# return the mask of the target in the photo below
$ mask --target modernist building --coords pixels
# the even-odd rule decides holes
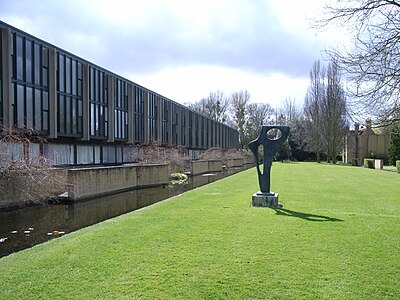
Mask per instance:
[[[40,152],[59,163],[71,164],[88,163],[111,163],[133,161],[126,150],[128,145],[143,144],[155,141],[162,145],[170,145],[183,146],[190,150],[192,154],[211,147],[219,147],[224,149],[239,148],[239,135],[236,130],[193,111],[144,87],[44,41],[32,36],[5,23],[0,22],[1,35],[0,44],[1,49],[0,62],[1,69],[0,78],[0,120],[3,133],[9,132],[14,128],[24,131],[33,132],[46,138],[48,142],[32,152]]]

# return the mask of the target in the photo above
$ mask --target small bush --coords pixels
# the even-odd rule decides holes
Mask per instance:
[[[188,180],[188,176],[186,174],[182,173],[174,173],[170,174],[170,179],[172,184],[180,184],[184,183]]]
[[[358,159],[352,159],[351,165],[354,166],[358,166]]]
[[[397,173],[400,173],[400,160],[397,160],[396,163]]]
[[[364,167],[368,168],[373,169],[375,168],[374,163],[374,159],[365,158],[364,161]]]

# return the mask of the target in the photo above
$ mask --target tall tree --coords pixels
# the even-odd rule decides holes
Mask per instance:
[[[351,83],[350,89],[353,99],[351,103],[352,111],[360,115],[373,115],[383,126],[400,120],[400,1],[396,0],[337,0],[334,4],[326,7],[326,17],[312,23],[318,28],[323,28],[333,23],[343,28],[349,28],[353,35],[353,44],[351,49],[336,49],[327,52],[337,58],[337,63],[348,73],[348,78]]]
[[[245,130],[246,120],[247,107],[250,101],[250,94],[247,90],[243,91],[236,92],[231,95],[230,99],[232,114],[232,119],[234,127],[239,131],[239,136],[242,149],[246,147],[246,134]]]
[[[321,125],[323,116],[322,109],[322,103],[324,99],[325,95],[325,75],[326,73],[325,68],[321,67],[320,61],[319,60],[314,63],[310,72],[310,84],[305,97],[304,106],[304,112],[306,119],[306,127],[308,143],[306,145],[308,146],[308,150],[314,152],[316,155],[318,164],[321,160],[320,154],[322,149],[322,140]]]
[[[300,117],[301,113],[296,103],[296,100],[292,98],[287,98],[283,101],[282,105],[279,110],[282,119],[280,122],[283,124],[281,125],[286,124],[291,125],[294,121]]]
[[[247,107],[246,117],[245,130],[245,140],[244,142],[247,146],[249,142],[257,138],[260,132],[262,125],[266,124],[270,121],[273,114],[273,109],[269,104],[265,103],[250,103]]]
[[[325,97],[322,98],[321,109],[323,116],[321,120],[321,128],[323,135],[323,140],[327,154],[328,161],[332,161],[332,163],[336,163],[336,158],[344,146],[344,140],[348,130],[347,117],[347,111],[345,94],[342,86],[337,64],[335,60],[332,60],[328,66],[326,74]]]

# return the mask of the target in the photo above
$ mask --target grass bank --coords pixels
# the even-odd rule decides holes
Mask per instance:
[[[400,294],[400,217],[399,174],[353,167],[322,165],[311,163],[276,163],[272,168],[272,190],[279,193],[284,209],[250,208],[251,194],[259,189],[255,171],[251,169],[144,209],[118,217],[12,255],[0,259],[0,299],[202,299],[397,299]]]

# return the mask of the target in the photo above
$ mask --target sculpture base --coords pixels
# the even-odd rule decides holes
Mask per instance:
[[[255,207],[267,207],[278,208],[282,208],[282,204],[278,202],[278,194],[276,193],[267,193],[257,192],[252,195],[252,206]]]

